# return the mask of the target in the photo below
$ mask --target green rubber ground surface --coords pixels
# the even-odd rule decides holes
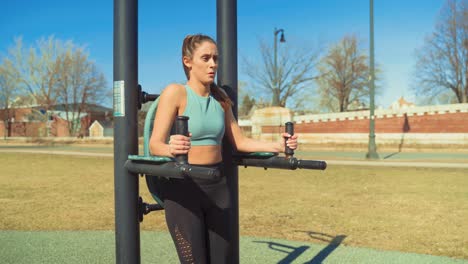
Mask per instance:
[[[28,231],[0,231],[0,262],[5,264],[36,263],[75,263],[79,264],[90,263],[115,263],[115,237],[112,231]],[[330,244],[316,244],[265,238],[241,237],[240,244],[240,262],[248,264],[253,263],[277,263],[281,264],[290,263],[365,263],[390,263],[453,264],[468,263],[468,260],[456,259],[445,257],[369,249],[348,247],[340,244],[342,239],[336,238]],[[174,247],[168,233],[142,231],[141,236],[141,263],[178,263]]]

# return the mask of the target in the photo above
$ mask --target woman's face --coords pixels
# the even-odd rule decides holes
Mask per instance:
[[[218,65],[218,53],[217,46],[213,43],[208,41],[204,41],[196,47],[193,53],[193,58],[184,57],[184,64],[189,68],[190,76],[190,80],[194,79],[199,81],[204,84],[209,84],[213,83],[216,73]]]

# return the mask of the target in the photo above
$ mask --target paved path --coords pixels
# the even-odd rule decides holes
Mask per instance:
[[[113,157],[113,153],[95,153],[91,152],[71,151],[67,151],[47,150],[23,149],[16,149],[0,148],[0,154],[1,152],[12,153],[27,153],[40,154],[61,155],[71,155],[84,156]]]
[[[398,162],[388,161],[354,161],[334,160],[330,160],[326,162],[329,165],[341,165],[364,166],[374,166],[397,167],[414,167],[437,168],[464,168],[468,169],[468,163],[457,163],[435,162],[427,162],[405,161]]]
[[[394,161],[378,160],[374,161],[356,160],[327,160],[327,165],[337,165],[360,166],[372,166],[395,167],[414,167],[437,168],[457,168],[468,169],[468,163],[438,162],[409,161]],[[35,153],[40,154],[63,155],[92,156],[107,157],[113,157],[113,153],[100,153],[77,151],[44,150],[30,149],[0,148],[0,152],[13,153]]]

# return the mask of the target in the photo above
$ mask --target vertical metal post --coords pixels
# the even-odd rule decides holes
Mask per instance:
[[[113,58],[114,62],[113,79],[114,93],[114,174],[115,196],[115,217],[116,263],[140,263],[140,239],[138,215],[138,177],[129,173],[123,166],[129,154],[138,154],[137,129],[137,113],[138,63],[138,38],[138,0],[114,0],[114,49]]]
[[[233,109],[234,115],[237,119],[238,86],[237,57],[237,0],[217,0],[217,38],[219,57],[218,80],[218,84],[226,90],[234,104]],[[238,170],[237,166],[233,164],[232,152],[233,150],[231,145],[225,136],[223,143],[223,158],[225,170],[232,201],[232,214],[230,225],[230,229],[232,232],[232,239],[233,263],[239,263],[239,209],[238,186]]]
[[[277,62],[277,36],[280,32],[281,34],[280,42],[285,42],[284,35],[284,29],[276,29],[275,27],[274,32],[274,66],[273,64],[274,70],[274,81],[273,79],[274,84],[274,88],[272,101],[271,105],[274,106],[280,106],[280,93],[279,74]]]
[[[276,94],[279,93],[278,77],[277,58],[277,37],[278,31],[275,27],[274,32],[274,89],[272,102],[272,106],[279,106],[279,101],[277,100],[279,96]]]
[[[374,101],[375,97],[375,78],[374,55],[374,27],[373,0],[370,0],[370,76],[369,80],[370,96],[370,105],[369,128],[369,135],[368,152],[366,155],[366,159],[379,159],[379,156],[376,150],[375,135],[375,118],[374,113],[375,105]]]

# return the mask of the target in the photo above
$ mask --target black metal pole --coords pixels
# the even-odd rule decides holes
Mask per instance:
[[[233,109],[234,115],[237,119],[238,86],[237,57],[237,0],[217,0],[217,38],[219,57],[218,80],[218,84],[226,90],[234,104]],[[238,168],[233,162],[232,154],[233,150],[231,145],[225,136],[223,143],[223,158],[225,170],[232,201],[233,214],[231,218],[230,229],[233,235],[232,239],[233,263],[239,263],[239,207],[238,184]]]
[[[138,177],[128,172],[124,167],[126,161],[129,154],[138,154],[137,129],[137,114],[138,66],[138,39],[138,0],[114,0],[114,53],[113,57],[114,63],[113,79],[114,119],[114,174],[115,196],[115,227],[116,249],[116,263],[140,263],[140,239],[138,213]]]
[[[275,28],[274,31],[274,89],[272,101],[272,106],[279,106],[278,96],[277,96],[279,88],[278,81],[278,77],[277,58],[277,35],[279,31]]]
[[[375,104],[375,82],[374,49],[374,9],[373,0],[370,0],[370,78],[369,82],[370,94],[370,105],[369,128],[369,135],[368,152],[366,156],[367,159],[380,159],[376,149],[375,134],[375,118],[374,114]]]

